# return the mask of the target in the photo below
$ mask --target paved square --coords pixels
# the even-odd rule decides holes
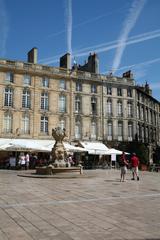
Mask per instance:
[[[120,171],[116,170],[91,170],[85,171],[83,176],[73,174],[71,178],[64,174],[61,174],[62,177],[56,178],[36,178],[20,177],[16,175],[21,172],[16,171],[0,170],[0,240],[55,240],[91,240],[122,239],[155,240],[160,239],[160,173],[140,172],[140,181],[131,181],[131,172],[127,173],[127,182],[119,182]]]

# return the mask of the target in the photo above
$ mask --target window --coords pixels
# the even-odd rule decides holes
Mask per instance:
[[[24,85],[31,85],[31,76],[29,75],[24,75],[24,80],[23,78],[24,82]]]
[[[93,121],[92,120],[91,127],[91,139],[94,140],[96,139],[96,135],[98,134],[96,134],[97,128],[96,123]]]
[[[59,98],[59,112],[66,112],[66,96],[62,95],[60,95]]]
[[[128,141],[132,141],[133,135],[133,124],[132,123],[128,123]]]
[[[76,82],[76,91],[81,92],[82,92],[82,83],[80,82]]]
[[[76,113],[80,113],[81,111],[81,97],[80,96],[76,96],[75,99],[75,111]]]
[[[30,92],[28,89],[24,89],[23,91],[22,98],[22,107],[25,108],[30,108],[31,105]]]
[[[107,95],[112,95],[112,87],[111,86],[107,86]]]
[[[93,84],[91,86],[91,93],[97,93],[97,85]]]
[[[94,97],[92,97],[91,100],[91,112],[92,114],[96,114],[97,112],[97,99]]]
[[[128,117],[131,117],[132,115],[132,103],[130,102],[127,103],[128,113]]]
[[[122,96],[122,89],[121,88],[117,88],[117,96]]]
[[[41,116],[41,122],[40,127],[40,131],[44,133],[48,133],[48,117],[44,116]]]
[[[118,101],[117,106],[117,115],[121,117],[122,115],[122,102]]]
[[[66,90],[66,81],[63,79],[61,79],[59,83],[60,90]]]
[[[5,113],[4,116],[4,132],[7,133],[12,133],[12,115],[9,113]]]
[[[139,120],[140,116],[140,107],[138,103],[137,105],[137,117]]]
[[[75,126],[75,137],[76,139],[80,139],[81,137],[81,125],[80,121],[76,121]]]
[[[128,97],[132,97],[132,90],[133,89],[129,88],[127,90],[127,95]]]
[[[5,81],[12,83],[13,83],[14,76],[12,72],[7,72],[6,74]]]
[[[108,127],[108,140],[112,140],[112,135],[113,131],[112,127],[113,129],[112,125],[112,122],[109,121],[108,124],[107,129]]]
[[[107,115],[110,116],[112,115],[112,103],[111,99],[108,99],[107,102]]]
[[[28,114],[24,114],[22,117],[22,133],[25,134],[29,134],[30,132],[30,119]]]
[[[4,104],[4,106],[12,107],[13,105],[13,90],[11,88],[7,87],[5,89]]]
[[[118,141],[122,141],[123,131],[123,127],[122,122],[118,122]]]
[[[44,110],[48,110],[48,93],[47,92],[43,92],[42,94],[41,92],[41,109]]]
[[[47,77],[43,77],[42,80],[42,86],[48,88],[49,86],[49,79]]]
[[[65,129],[65,120],[63,119],[61,119],[59,123],[59,126],[62,130]]]

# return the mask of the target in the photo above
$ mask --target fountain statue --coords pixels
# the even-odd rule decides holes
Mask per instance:
[[[60,127],[56,127],[58,128],[52,129],[52,135],[55,140],[55,143],[52,149],[52,153],[51,151],[53,166],[56,167],[66,167],[66,163],[65,160],[67,156],[67,153],[63,144],[63,140],[66,136],[66,132],[64,128],[63,131]]]
[[[52,135],[55,140],[55,143],[52,149],[51,153],[52,159],[52,163],[47,166],[41,167],[37,167],[36,169],[36,173],[40,175],[51,175],[56,173],[74,171],[79,172],[81,175],[83,172],[83,167],[80,165],[76,167],[67,167],[65,160],[67,157],[67,152],[65,148],[63,142],[63,140],[66,136],[66,132],[64,128],[63,131],[60,127],[56,127],[58,128],[52,129]]]

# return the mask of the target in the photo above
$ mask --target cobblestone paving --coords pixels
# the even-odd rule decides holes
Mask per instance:
[[[160,173],[140,172],[140,181],[131,181],[131,173],[128,172],[126,182],[119,182],[120,171],[116,170],[95,170],[85,171],[83,176],[74,177],[76,173],[72,175],[61,174],[59,178],[30,178],[17,176],[20,172],[16,171],[0,170],[0,240],[109,240],[120,240],[124,239],[137,240],[156,240],[160,239]]]

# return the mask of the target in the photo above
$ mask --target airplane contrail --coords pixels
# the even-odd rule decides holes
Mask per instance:
[[[68,0],[67,3],[68,3],[67,6],[67,50],[70,54],[72,57],[72,0]]]
[[[112,41],[108,43],[104,43],[86,48],[84,48],[75,52],[74,51],[74,56],[79,57],[87,56],[89,53],[95,51],[93,52],[100,53],[104,52],[117,48],[118,46],[119,45],[124,43],[119,43],[121,42],[117,40],[116,41]],[[125,42],[124,44],[129,45],[141,42],[160,37],[160,29],[158,29],[156,30],[147,32],[133,36],[129,38],[128,39],[126,43]],[[46,58],[40,60],[40,62],[44,62],[46,64],[55,63],[53,62],[58,62],[60,57],[63,55],[61,54],[58,55],[54,57]]]
[[[118,67],[119,67],[124,50],[125,50],[126,44],[125,44],[132,29],[135,25],[142,10],[146,1],[147,0],[134,0],[132,5],[130,9],[129,8],[129,13],[127,18],[126,19],[123,24],[122,32],[120,34],[119,41],[120,41],[116,51],[115,57],[113,63],[113,68],[112,66],[113,72],[112,70],[113,74]]]
[[[2,56],[4,56],[6,51],[6,43],[8,35],[9,27],[8,22],[8,18],[4,3],[4,1],[2,0],[0,0],[0,20],[1,18],[0,25],[0,33],[1,37],[0,42],[1,49],[0,50]]]

